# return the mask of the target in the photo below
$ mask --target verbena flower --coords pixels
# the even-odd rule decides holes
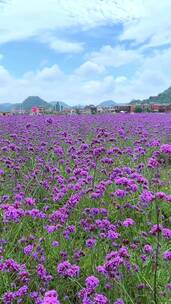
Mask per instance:
[[[171,261],[171,251],[167,250],[169,251],[165,251],[163,254],[163,256],[164,260]]]
[[[86,287],[87,288],[94,289],[92,290],[96,289],[99,285],[99,283],[100,283],[98,278],[92,275],[92,276],[87,277],[85,281]]]
[[[124,300],[122,299],[118,299],[113,303],[116,304],[125,304]]]
[[[131,218],[128,218],[124,220],[122,224],[124,227],[127,227],[135,225],[135,221]]]

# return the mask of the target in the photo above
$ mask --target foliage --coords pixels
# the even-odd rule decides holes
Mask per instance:
[[[171,167],[171,114],[166,114],[105,115],[43,116],[18,116],[0,117],[0,232],[1,236],[0,241],[0,303],[73,304],[85,303],[98,304],[163,304],[170,303],[171,283],[170,279],[171,259],[171,187],[170,183]]]
[[[136,106],[135,111],[135,113],[141,113],[142,111],[142,110],[141,106]]]

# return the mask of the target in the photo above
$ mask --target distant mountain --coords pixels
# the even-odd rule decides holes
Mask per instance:
[[[32,107],[37,106],[35,107],[39,107],[48,108],[49,106],[49,104],[38,96],[30,96],[22,102],[22,109],[28,111],[30,111]]]
[[[0,112],[10,112],[17,108],[20,108],[20,104],[5,103],[1,103],[3,104],[0,104]]]
[[[139,100],[133,100],[129,103],[132,104],[149,104],[153,103],[160,104],[171,104],[171,87],[169,87],[169,88],[156,96],[151,96],[147,99]]]
[[[63,109],[66,109],[72,107],[66,103],[62,101],[53,101],[49,103],[54,106],[55,106],[58,102],[61,108],[62,105]]]
[[[52,108],[59,102],[60,106],[64,107],[63,108],[63,109],[70,108],[70,106],[64,102],[63,101],[57,101],[47,102],[39,97],[40,96],[30,96],[23,101],[23,102],[15,104],[7,103],[0,104],[0,112],[9,112],[14,110],[15,111],[23,110],[26,111],[30,111],[34,106],[37,107],[42,107],[47,109],[48,108]]]
[[[117,103],[112,100],[107,100],[102,102],[97,106],[104,107],[108,108],[106,107],[112,107],[116,105],[116,104]]]
[[[134,99],[130,101],[132,102],[128,103],[132,105],[137,104],[141,104],[143,102],[139,99]]]
[[[0,104],[0,112],[10,112],[13,106],[12,104],[8,103],[2,103],[4,104]]]
[[[75,105],[71,108],[78,109],[82,109],[86,106],[85,105],[79,104]]]

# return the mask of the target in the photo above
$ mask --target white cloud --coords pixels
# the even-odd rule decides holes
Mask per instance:
[[[126,78],[123,74],[116,77],[110,75],[107,69],[97,78],[97,73],[93,74],[92,70],[97,68],[98,65],[94,65],[90,62],[86,62],[71,74],[66,74],[56,65],[45,67],[39,70],[26,73],[20,78],[13,78],[10,74],[4,67],[0,66],[0,102],[8,101],[19,102],[30,95],[38,95],[46,100],[64,100],[72,104],[76,104],[80,103],[84,104],[89,103],[97,103],[106,99],[112,99],[119,102],[127,102],[135,98],[146,98],[151,95],[155,95],[170,86],[171,80],[169,73],[171,69],[171,48],[166,50],[156,52],[142,62],[137,71],[131,78]]]
[[[21,101],[29,95],[39,95],[48,101],[58,99],[69,101],[73,104],[80,103],[96,103],[105,99],[113,99],[117,101],[124,102],[129,101],[134,98],[144,98],[150,95],[155,95],[171,85],[171,78],[170,74],[171,66],[171,48],[158,51],[154,51],[150,54],[146,51],[150,47],[155,47],[170,43],[171,39],[170,33],[171,29],[171,1],[167,0],[157,3],[153,0],[145,1],[138,0],[134,1],[128,0],[117,1],[107,0],[102,1],[100,0],[89,1],[85,0],[39,0],[35,1],[11,0],[0,9],[0,43],[33,37],[39,41],[46,44],[57,52],[64,53],[79,53],[89,47],[82,42],[72,41],[61,34],[64,29],[67,29],[69,38],[69,31],[76,26],[76,30],[82,30],[104,24],[109,24],[121,21],[124,26],[123,34],[120,37],[121,41],[130,40],[135,44],[145,42],[145,44],[139,48],[129,49],[120,45],[113,46],[109,45],[104,45],[97,51],[92,52],[83,57],[87,60],[70,74],[66,75],[57,64],[48,67],[49,58],[42,62],[39,70],[30,71],[24,74],[19,79],[13,76],[2,66],[0,66],[0,101]],[[124,74],[123,69],[127,65],[136,65],[137,70],[127,78]],[[116,77],[110,75],[110,71],[119,71],[119,67],[123,68]],[[114,41],[114,36],[110,39]],[[122,6],[118,5],[122,2]]]
[[[77,27],[77,29],[85,29],[95,27],[99,25],[104,25],[110,23],[124,22],[140,16],[141,11],[140,6],[141,0],[124,0],[120,1],[108,0],[95,0],[91,1],[83,0],[35,0],[26,1],[20,0],[10,0],[0,8],[0,43],[4,43],[9,41],[25,39],[32,37],[40,36],[48,31],[52,32],[56,30],[60,31],[64,29],[70,29],[73,27]]]
[[[50,67],[45,67],[41,70],[38,71],[35,76],[37,80],[51,81],[55,80],[56,81],[58,79],[62,79],[63,75],[64,75],[63,72],[62,72],[57,64],[54,65]]]
[[[123,84],[125,85],[118,85],[116,94],[120,100],[127,101],[136,98],[140,99],[147,98],[150,96],[157,95],[163,91],[171,85],[171,78],[170,74],[171,66],[171,48],[162,51],[158,51],[144,60],[134,75]]]
[[[121,83],[125,83],[127,81],[127,77],[123,76],[118,76],[118,78],[117,76],[115,80],[116,82],[116,83],[120,84]]]
[[[133,20],[125,23],[124,26],[124,30],[120,38],[122,40],[132,40],[136,43],[146,43],[148,47],[153,47],[160,46],[164,44],[171,43],[171,38],[170,34],[171,28],[171,1],[169,0],[160,1],[152,0],[143,1],[143,12],[141,16],[134,21]]]
[[[100,64],[106,67],[112,67],[116,68],[136,61],[141,59],[142,57],[142,55],[135,50],[129,50],[124,48],[120,46],[112,47],[109,45],[105,45],[97,52],[92,52],[94,53],[90,54],[90,60],[95,63],[98,64]]]
[[[3,101],[20,102],[29,95],[38,95],[48,101],[53,100],[62,100],[69,101],[71,104],[97,102],[110,94],[111,94],[111,88],[113,88],[115,83],[115,79],[111,76],[106,76],[100,80],[86,79],[77,73],[66,75],[60,71],[58,66],[55,65],[50,67],[46,67],[38,71],[33,71],[26,73],[20,78],[12,78],[8,72],[5,68],[1,67],[0,72],[0,80],[3,85],[0,89],[0,101],[5,102]]]
[[[5,87],[12,81],[12,77],[8,71],[1,65],[0,66],[0,90],[4,87]]]
[[[83,77],[87,77],[87,78],[91,77],[95,77],[105,73],[106,71],[105,67],[101,64],[98,64],[91,61],[87,61],[85,62],[77,69],[76,69],[75,73],[80,76]]]
[[[83,45],[82,43],[79,43],[61,40],[59,39],[55,39],[57,40],[51,41],[50,45],[49,43],[50,48],[51,48],[56,51],[60,53],[79,53],[83,51],[84,50]]]
[[[52,36],[48,36],[46,37],[41,40],[48,44],[50,48],[59,53],[75,53],[79,53],[83,52],[84,48],[84,43],[69,41],[56,38]]]
[[[54,65],[50,67],[43,67],[43,68],[38,70],[34,72],[35,71],[30,71],[24,74],[21,79],[23,80],[23,83],[29,82],[34,80],[35,83],[37,83],[40,81],[49,82],[56,81],[59,79],[61,80],[64,75],[63,73],[57,64]]]

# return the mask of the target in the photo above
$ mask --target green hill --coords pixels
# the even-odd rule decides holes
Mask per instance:
[[[37,106],[35,107],[39,107],[48,108],[49,106],[49,104],[38,96],[30,96],[22,102],[22,109],[28,111],[30,111],[32,107]]]
[[[153,103],[160,104],[171,104],[171,87],[169,87],[169,88],[156,96],[151,96],[147,99],[141,100],[133,100],[129,103],[132,104],[149,104]]]
[[[24,102],[14,104],[10,103],[4,103],[0,104],[0,112],[9,112],[14,110],[17,111],[21,111],[21,110],[25,111],[29,111],[33,108],[31,107],[41,107],[46,109],[48,108],[53,109],[56,104],[59,103],[62,107],[63,109],[70,108],[70,106],[66,103],[62,101],[57,101],[47,102],[39,97],[40,96],[30,96],[23,101]]]

